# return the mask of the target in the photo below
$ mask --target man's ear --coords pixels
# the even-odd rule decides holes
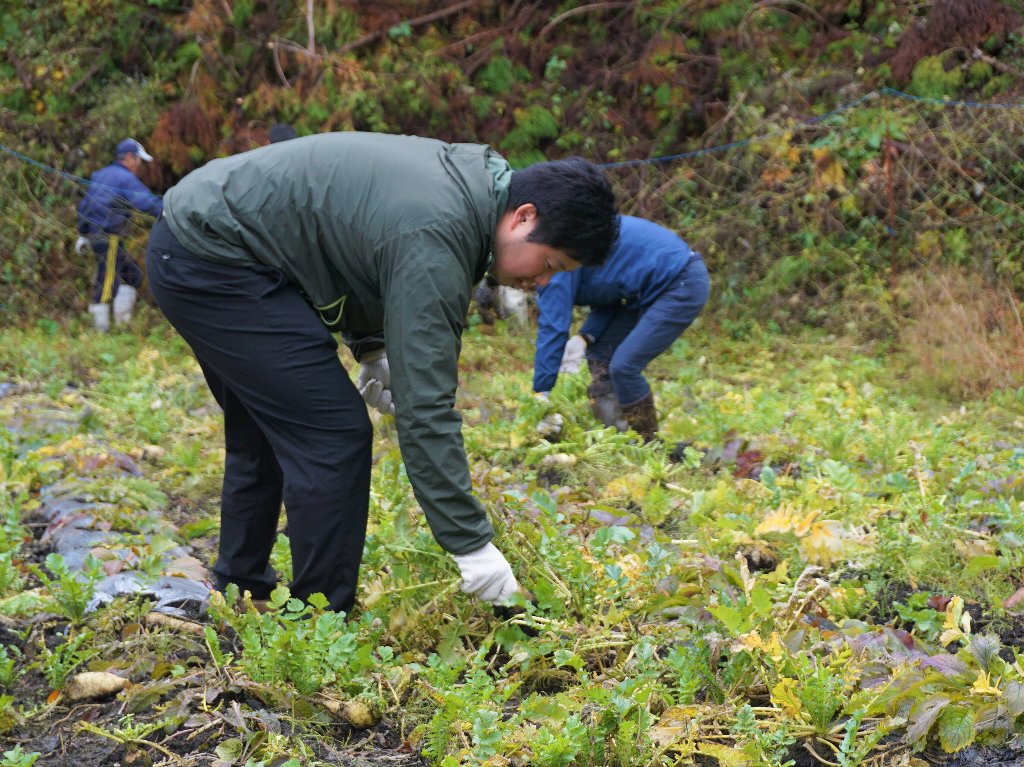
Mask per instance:
[[[513,228],[519,225],[523,225],[531,223],[537,217],[537,211],[536,206],[532,203],[524,203],[516,208],[513,212],[512,219]]]

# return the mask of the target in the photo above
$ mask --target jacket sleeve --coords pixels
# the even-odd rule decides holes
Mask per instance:
[[[358,363],[366,353],[385,347],[384,331],[379,321],[375,322],[371,319],[355,297],[349,294],[344,311],[344,329],[342,335],[345,343],[351,351]]]
[[[461,432],[462,418],[454,406],[458,379],[458,360],[472,286],[472,274],[459,255],[475,244],[463,241],[468,235],[442,228],[402,236],[389,243],[379,255],[382,298],[385,302],[384,331],[400,447],[414,494],[439,545],[453,554],[469,553],[482,547],[493,538],[493,530],[482,504],[473,495],[467,458]]]
[[[161,197],[151,192],[144,183],[129,172],[125,179],[126,188],[121,191],[130,205],[140,211],[158,218],[162,211],[163,205]]]
[[[556,274],[538,294],[537,301],[539,312],[535,358],[533,388],[534,392],[550,392],[555,386],[565,346],[571,326],[575,294],[579,279],[576,272]]]
[[[593,307],[591,311],[579,332],[584,333],[595,339],[599,339],[611,323],[618,309],[618,306],[602,306],[598,307]]]

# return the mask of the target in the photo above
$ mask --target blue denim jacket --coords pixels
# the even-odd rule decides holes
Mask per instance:
[[[78,232],[85,236],[99,234],[120,235],[126,229],[133,209],[158,217],[163,207],[161,197],[155,194],[126,167],[118,161],[92,174],[85,196],[78,208]]]
[[[692,258],[699,258],[681,238],[669,229],[650,221],[630,216],[621,216],[621,229],[617,246],[604,264],[555,274],[546,286],[538,291],[537,304],[540,311],[535,360],[534,391],[550,391],[556,381],[563,351],[571,328],[573,307],[577,305],[593,307],[581,330],[597,339],[604,331],[615,312],[601,309],[626,305],[639,311],[646,309],[668,288],[673,284]]]

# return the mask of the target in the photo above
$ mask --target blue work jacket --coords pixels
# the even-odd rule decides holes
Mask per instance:
[[[133,172],[118,161],[93,173],[86,193],[78,208],[78,232],[84,236],[100,234],[119,235],[127,228],[133,209],[158,217],[163,207],[161,198],[151,192],[145,184],[137,178]]]
[[[592,310],[580,330],[596,339],[601,336],[621,306],[642,312],[661,296],[675,281],[692,258],[697,257],[680,237],[670,230],[651,221],[625,215],[620,217],[621,227],[617,245],[605,263],[598,267],[585,267],[569,272],[556,273],[545,287],[538,290],[537,301],[539,312],[533,391],[550,391],[555,385],[565,344],[569,337],[574,305],[591,306]]]

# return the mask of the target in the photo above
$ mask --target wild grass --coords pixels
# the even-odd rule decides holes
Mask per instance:
[[[1001,389],[1015,389],[1024,385],[1024,330],[1019,301],[1009,289],[992,286],[976,273],[951,267],[934,266],[903,276],[900,288],[907,303],[907,319],[902,332],[903,344],[916,361],[918,376],[923,384],[957,397],[974,399]]]

